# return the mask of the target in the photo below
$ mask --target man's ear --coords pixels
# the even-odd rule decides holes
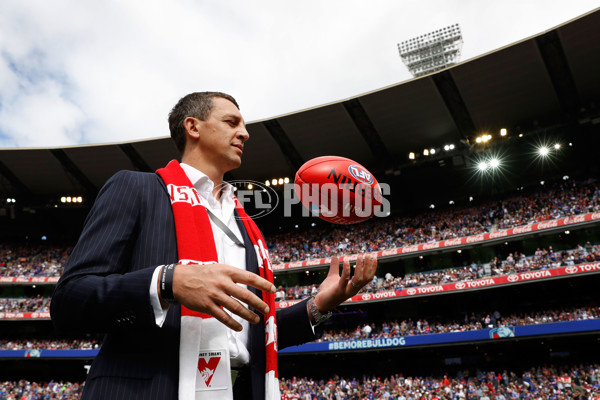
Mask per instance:
[[[187,136],[188,135],[192,138],[197,139],[199,136],[199,126],[201,122],[201,121],[196,118],[192,117],[187,117],[184,121],[184,125],[186,132]]]

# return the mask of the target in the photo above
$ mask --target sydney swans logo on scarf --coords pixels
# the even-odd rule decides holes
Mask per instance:
[[[218,350],[214,351],[207,351],[199,353],[197,373],[197,390],[206,389],[226,389],[228,384],[227,379],[230,379],[230,375],[227,371],[223,371],[226,367],[224,362],[221,362],[223,357],[227,356],[226,352],[222,350]]]

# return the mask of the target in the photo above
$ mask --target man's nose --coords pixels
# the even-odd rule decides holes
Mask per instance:
[[[243,127],[239,129],[237,136],[244,142],[249,139],[250,136],[249,133],[245,127]]]

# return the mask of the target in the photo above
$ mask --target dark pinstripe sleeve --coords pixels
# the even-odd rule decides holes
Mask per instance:
[[[138,266],[132,265],[132,254],[135,250],[135,243],[138,238],[141,221],[141,207],[143,188],[141,184],[141,174],[128,171],[122,171],[111,178],[101,190],[91,211],[86,220],[81,236],[70,257],[64,272],[57,285],[51,303],[51,316],[56,327],[60,330],[99,332],[108,332],[131,327],[154,326],[154,318],[149,296],[149,287],[153,271],[156,265]]]
[[[317,337],[313,331],[308,315],[307,306],[307,299],[289,307],[277,310],[278,342],[278,348],[282,349],[293,345],[297,345],[315,340]]]

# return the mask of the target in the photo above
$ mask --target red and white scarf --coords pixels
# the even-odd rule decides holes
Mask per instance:
[[[232,398],[231,385],[226,389],[221,389],[225,382],[210,381],[219,365],[227,371],[219,376],[230,380],[229,356],[227,342],[227,327],[209,315],[193,311],[181,306],[182,323],[181,332],[179,400],[211,398]],[[170,197],[174,216],[177,240],[179,264],[195,264],[207,269],[212,264],[219,263],[212,228],[206,208],[201,203],[199,194],[177,161],[173,160],[164,168],[156,170],[167,186]],[[274,294],[263,292],[262,299],[269,306],[270,312],[264,317],[266,338],[265,347],[266,355],[265,388],[266,400],[280,399],[277,366],[277,348]],[[260,231],[254,222],[245,212],[238,200],[234,197],[236,208],[257,255],[260,276],[273,283],[273,272],[265,241]],[[199,382],[206,387],[206,391],[198,389]]]

